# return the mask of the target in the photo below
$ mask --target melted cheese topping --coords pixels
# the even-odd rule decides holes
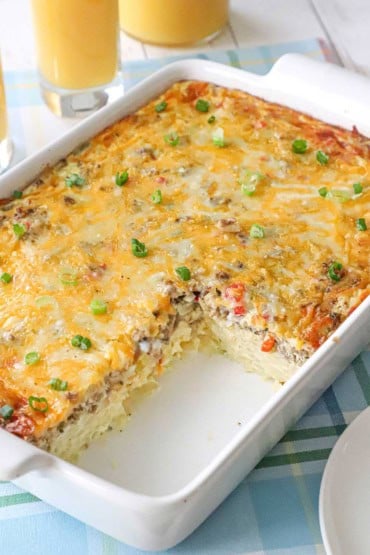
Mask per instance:
[[[157,337],[175,311],[170,300],[171,287],[201,299],[202,309],[254,330],[265,330],[269,342],[264,351],[281,342],[296,350],[313,351],[369,293],[370,234],[368,230],[359,230],[355,221],[362,219],[370,226],[370,171],[369,141],[356,133],[341,130],[280,106],[270,104],[239,91],[228,90],[204,83],[186,82],[175,84],[160,98],[107,129],[55,167],[48,170],[24,191],[23,199],[3,201],[1,217],[0,271],[13,275],[11,283],[0,283],[0,407],[9,403],[16,411],[5,423],[8,429],[25,437],[39,434],[63,421],[74,407],[107,373],[129,367],[135,359],[139,337]],[[71,339],[76,335],[90,338],[92,346],[87,351],[71,346]],[[28,405],[29,396],[47,399],[48,409],[43,413]],[[147,257],[135,257],[130,246],[134,237],[147,247]],[[96,299],[106,302],[107,314],[93,315],[89,304]],[[68,382],[68,393],[53,390],[48,383],[54,377]],[[303,155],[292,152],[292,141],[305,138],[309,147]],[[184,265],[192,272],[190,281],[182,281],[175,270]],[[28,352],[38,352],[40,361],[28,366],[23,359]],[[198,97],[210,102],[208,113],[198,111],[195,106]],[[122,188],[115,184],[115,174],[127,171],[129,176]],[[327,272],[335,261],[342,265],[335,282]],[[329,155],[329,162],[323,166],[315,159],[318,149]],[[250,237],[251,227],[257,224],[263,228],[263,237]],[[250,196],[243,193],[242,183],[256,185]],[[160,189],[163,201],[156,205],[150,195]],[[83,179],[71,187],[65,183],[75,174]],[[154,110],[159,100],[168,103],[162,112]],[[15,235],[14,224],[22,225],[23,237]],[[353,183],[362,183],[362,193],[354,194]],[[224,136],[224,146],[217,146],[212,139]],[[325,198],[318,193],[323,186],[328,189]],[[207,122],[212,113],[217,121]]]

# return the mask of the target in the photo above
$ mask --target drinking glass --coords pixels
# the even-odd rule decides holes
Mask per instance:
[[[53,112],[60,116],[75,117],[83,117],[103,106],[121,87],[119,76],[119,27],[118,0],[32,0],[32,10],[41,92],[46,103]]]
[[[196,43],[214,38],[226,24],[228,20],[229,6],[229,0],[120,0],[120,23],[123,30],[134,37],[145,42],[170,46]]]

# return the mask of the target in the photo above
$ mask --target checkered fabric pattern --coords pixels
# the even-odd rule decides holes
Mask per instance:
[[[171,554],[190,555],[313,555],[324,554],[318,520],[318,497],[321,478],[326,461],[337,438],[355,417],[370,404],[370,351],[364,351],[350,366],[335,383],[266,457],[199,529],[180,545],[165,553]],[[140,552],[108,537],[42,502],[29,493],[20,490],[11,483],[2,482],[0,486],[0,553],[16,555],[38,555],[45,553],[56,555],[136,555]],[[43,105],[37,86],[37,74],[31,71],[10,71],[5,74],[10,119],[17,149],[15,160],[19,160],[75,123],[67,120],[56,120]],[[198,56],[250,70],[262,74],[269,70],[276,59],[286,52],[299,52],[318,59],[328,59],[328,51],[317,39],[299,42],[235,50],[203,53]],[[174,58],[124,63],[124,82],[127,89]]]

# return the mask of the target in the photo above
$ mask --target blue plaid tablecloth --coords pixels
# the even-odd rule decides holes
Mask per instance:
[[[337,438],[355,417],[370,404],[370,351],[362,353],[297,424],[196,532],[181,544],[166,553],[175,555],[230,555],[234,554],[267,555],[313,555],[324,554],[318,520],[318,497],[321,478],[326,461]],[[68,516],[9,483],[2,482],[0,486],[0,555],[38,555],[45,553],[57,555],[136,555],[140,552],[123,544]],[[68,120],[57,120],[43,105],[38,89],[36,71],[6,71],[5,77],[11,127],[17,149],[15,161],[19,160],[76,123]],[[227,51],[209,51],[199,56],[264,74],[279,56],[288,52],[298,52],[320,59],[328,58],[325,45],[315,39],[298,42]],[[125,89],[175,58],[123,63]]]

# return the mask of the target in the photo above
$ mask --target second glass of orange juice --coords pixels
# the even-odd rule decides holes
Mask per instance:
[[[134,37],[149,43],[172,46],[177,45],[186,45],[213,38],[228,22],[229,0],[120,0],[120,21],[122,29]]]
[[[119,68],[119,37],[118,0],[32,0],[32,8],[38,65],[43,97],[50,108],[59,115],[74,117],[86,115],[105,104],[108,99],[107,89],[116,79]]]

